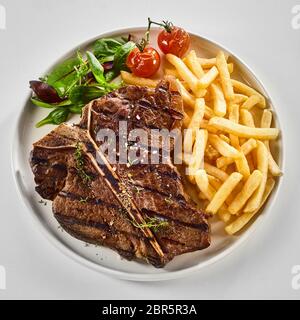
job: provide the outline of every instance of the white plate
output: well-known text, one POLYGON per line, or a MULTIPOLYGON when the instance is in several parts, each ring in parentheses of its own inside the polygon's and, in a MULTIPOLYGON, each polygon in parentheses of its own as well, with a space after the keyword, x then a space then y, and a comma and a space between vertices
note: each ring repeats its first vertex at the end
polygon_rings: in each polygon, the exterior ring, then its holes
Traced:
MULTIPOLYGON (((46 206, 40 203, 41 198, 34 190, 35 186, 28 159, 33 143, 55 127, 49 125, 36 129, 33 125, 47 114, 49 110, 33 106, 28 98, 22 109, 18 119, 12 153, 13 170, 20 195, 28 208, 30 214, 36 222, 35 226, 41 230, 44 235, 63 252, 75 260, 92 269, 119 278, 140 281, 152 281, 172 279, 182 277, 197 271, 219 260, 231 252, 250 236, 255 229, 272 213, 271 207, 274 202, 279 189, 280 178, 276 187, 264 208, 262 214, 245 230, 240 235, 230 237, 223 232, 224 226, 222 222, 212 222, 212 243, 210 247, 204 250, 186 254, 177 257, 164 268, 158 269, 143 263, 121 259, 119 255, 110 249, 102 247, 88 246, 83 242, 76 239, 61 230, 52 213, 50 200, 46 206)), ((228 53, 235 65, 234 77, 243 79, 264 94, 267 99, 269 106, 273 109, 272 101, 263 86, 246 65, 230 52, 216 43, 199 36, 192 35, 192 46, 202 57, 212 57, 221 49, 228 53)), ((141 28, 120 30, 104 34, 79 46, 83 50, 87 49, 97 38, 110 37, 132 34, 141 37, 145 30, 141 28)), ((281 136, 273 147, 280 166, 283 162, 283 149, 281 136)), ((152 43, 156 44, 157 29, 152 29, 152 43)), ((73 54, 77 48, 75 48, 51 67, 73 54)), ((279 122, 275 114, 275 126, 280 128, 279 122)), ((74 116, 70 122, 78 121, 74 116)))

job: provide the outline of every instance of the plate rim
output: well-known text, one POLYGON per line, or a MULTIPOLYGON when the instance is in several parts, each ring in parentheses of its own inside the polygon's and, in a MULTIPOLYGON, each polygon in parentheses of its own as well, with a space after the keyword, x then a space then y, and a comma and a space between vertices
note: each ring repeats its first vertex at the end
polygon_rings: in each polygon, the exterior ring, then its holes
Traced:
MULTIPOLYGON (((87 267, 92 270, 123 280, 140 281, 148 282, 153 281, 171 280, 185 277, 201 270, 221 260, 243 244, 248 240, 250 235, 258 229, 266 220, 271 215, 266 213, 271 211, 274 206, 282 185, 283 177, 277 177, 276 187, 264 209, 264 216, 259 216, 248 229, 243 232, 236 241, 227 248, 209 259, 198 264, 181 270, 173 271, 168 271, 156 274, 154 273, 128 272, 111 269, 91 261, 75 252, 56 238, 50 230, 43 226, 32 208, 26 195, 22 189, 20 181, 20 170, 18 169, 17 160, 19 156, 18 152, 19 139, 18 139, 23 113, 26 111, 24 107, 31 95, 27 94, 22 108, 18 113, 13 128, 13 136, 11 146, 11 167, 19 198, 30 215, 40 233, 54 246, 62 253, 83 266, 87 267)), ((104 32, 83 42, 59 57, 51 65, 45 72, 46 73, 61 61, 72 54, 77 47, 84 47, 96 40, 105 37, 112 37, 122 33, 139 32, 144 31, 146 27, 137 26, 128 28, 120 28, 104 32)), ((225 46, 214 40, 193 32, 189 32, 190 35, 200 38, 223 49, 240 62, 250 73, 255 80, 264 90, 267 94, 268 99, 274 107, 275 106, 273 97, 271 97, 270 92, 262 82, 258 78, 251 68, 244 61, 225 46)), ((285 172, 285 144, 284 139, 285 135, 282 133, 279 114, 276 108, 276 122, 280 130, 280 136, 281 140, 280 153, 281 170, 285 172)))

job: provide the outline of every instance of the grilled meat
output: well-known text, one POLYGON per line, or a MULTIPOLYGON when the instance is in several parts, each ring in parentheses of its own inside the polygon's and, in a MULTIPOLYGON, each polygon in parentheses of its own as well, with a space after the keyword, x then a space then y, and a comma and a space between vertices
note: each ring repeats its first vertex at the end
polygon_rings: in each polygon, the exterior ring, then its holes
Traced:
MULTIPOLYGON (((116 134, 117 142, 120 142, 119 121, 127 121, 127 130, 142 129, 149 133, 153 129, 172 129, 181 127, 182 111, 182 100, 172 81, 162 81, 155 90, 133 86, 126 86, 90 103, 84 108, 82 119, 78 125, 63 124, 35 143, 31 156, 31 164, 37 186, 36 190, 43 198, 53 200, 53 214, 63 228, 73 236, 84 241, 110 247, 127 259, 143 259, 157 267, 161 267, 177 255, 205 248, 210 244, 209 227, 205 213, 199 211, 184 192, 180 174, 169 158, 164 163, 152 164, 146 162, 152 152, 148 150, 154 143, 149 140, 149 146, 139 144, 139 152, 146 155, 140 158, 146 161, 132 164, 117 162, 113 164, 109 161, 108 155, 99 148, 102 142, 98 140, 97 132, 101 129, 108 129, 116 134)), ((160 143, 156 148, 160 155, 164 147, 160 143)), ((174 148, 172 143, 168 149, 174 148)), ((128 148, 134 147, 134 143, 128 148)))

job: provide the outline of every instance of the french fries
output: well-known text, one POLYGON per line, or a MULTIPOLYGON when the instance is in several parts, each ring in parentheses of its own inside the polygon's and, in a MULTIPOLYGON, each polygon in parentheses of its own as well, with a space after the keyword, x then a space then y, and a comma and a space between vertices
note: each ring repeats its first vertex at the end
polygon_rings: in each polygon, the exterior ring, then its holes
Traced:
POLYGON ((266 147, 263 142, 259 141, 258 140, 258 145, 256 150, 257 156, 257 166, 258 170, 262 173, 262 179, 258 188, 249 200, 245 208, 244 207, 244 212, 251 212, 257 210, 262 200, 264 192, 267 179, 268 171, 268 151, 266 147))
POLYGON ((214 66, 209 70, 209 71, 202 76, 198 83, 198 88, 203 89, 207 88, 211 83, 215 80, 219 73, 218 69, 214 66))
POLYGON ((235 97, 234 96, 233 86, 230 80, 230 74, 228 70, 226 59, 224 54, 221 50, 217 55, 216 60, 216 65, 220 75, 221 83, 226 100, 231 100, 235 97))
POLYGON ((248 96, 257 95, 259 98, 258 106, 262 108, 265 108, 266 106, 266 102, 264 97, 254 89, 243 83, 239 81, 232 79, 231 78, 231 82, 235 90, 240 93, 244 94, 248 96))
POLYGON ((249 111, 245 109, 241 109, 240 113, 241 119, 241 123, 246 126, 254 128, 255 126, 254 120, 252 115, 249 111))
POLYGON ((208 68, 210 68, 216 65, 216 58, 212 58, 208 59, 204 58, 198 58, 198 60, 200 63, 203 69, 208 68))
POLYGON ((241 105, 241 109, 242 108, 249 110, 255 106, 256 104, 260 102, 260 98, 259 96, 255 94, 256 95, 252 95, 241 105))
POLYGON ((231 223, 225 227, 226 232, 231 235, 235 234, 243 228, 258 212, 265 203, 272 191, 275 185, 275 180, 271 178, 267 180, 266 187, 264 193, 263 198, 259 206, 255 211, 243 214, 231 223))
POLYGON ((278 137, 279 131, 277 128, 254 128, 237 124, 227 119, 218 117, 212 117, 214 118, 210 119, 208 124, 217 129, 220 130, 236 135, 240 137, 248 138, 252 138, 264 140, 268 140, 275 139, 278 137))
MULTIPOLYGON (((183 102, 184 128, 190 129, 185 132, 183 144, 184 150, 183 157, 190 184, 190 191, 199 198, 201 208, 206 207, 207 212, 217 216, 225 225, 226 232, 231 235, 235 234, 245 226, 261 208, 269 196, 275 184, 274 178, 282 174, 272 155, 270 145, 279 135, 279 130, 272 127, 272 114, 263 95, 246 83, 231 78, 235 66, 221 50, 215 57, 209 59, 197 56, 196 50, 192 50, 182 59, 170 54, 166 55, 166 59, 174 68, 166 67, 165 74, 175 77, 183 102)), ((135 79, 130 82, 138 85, 143 84, 145 79, 135 79)))
POLYGON ((226 157, 237 159, 241 157, 241 155, 239 151, 233 147, 223 140, 217 135, 215 135, 211 134, 209 137, 209 141, 216 150, 220 152, 219 153, 226 157))
POLYGON ((152 87, 154 88, 157 86, 158 82, 157 80, 153 80, 148 78, 144 78, 138 77, 134 75, 131 73, 125 71, 121 71, 121 77, 124 82, 128 84, 140 86, 152 87))
MULTIPOLYGON (((240 150, 245 156, 249 154, 252 150, 256 148, 257 144, 257 141, 253 139, 249 139, 241 146, 240 150)), ((227 166, 234 162, 234 159, 231 158, 221 157, 217 159, 216 162, 218 168, 223 168, 221 167, 227 166)))
POLYGON ((222 117, 226 115, 227 106, 226 105, 226 101, 223 94, 222 90, 218 84, 212 84, 211 87, 211 93, 213 98, 214 108, 214 112, 216 116, 218 116, 222 117))
POLYGON ((204 151, 206 146, 208 134, 207 130, 203 129, 198 129, 197 133, 196 131, 196 135, 195 142, 193 148, 192 159, 190 162, 188 170, 189 171, 189 175, 191 182, 194 182, 194 176, 197 171, 198 170, 203 168, 204 166, 204 151))
POLYGON ((218 190, 209 204, 206 209, 207 212, 213 214, 217 213, 218 209, 223 205, 226 199, 234 189, 240 181, 241 180, 243 176, 237 172, 233 172, 226 180, 218 190))
POLYGON ((180 92, 184 103, 188 105, 189 107, 194 108, 195 103, 195 99, 188 91, 183 85, 179 79, 176 79, 177 84, 178 86, 179 92, 180 92))
POLYGON ((187 56, 185 62, 186 64, 198 79, 200 79, 204 74, 201 64, 198 59, 194 50, 191 50, 187 56))
POLYGON ((206 162, 204 162, 204 168, 208 174, 209 174, 217 178, 222 181, 224 181, 228 178, 228 174, 227 173, 212 165, 211 165, 206 162))
POLYGON ((196 171, 195 178, 196 183, 199 189, 205 196, 208 200, 212 199, 215 193, 215 190, 211 188, 210 189, 208 177, 205 170, 201 169, 196 171))
POLYGON ((240 211, 247 201, 258 187, 261 182, 263 177, 262 173, 258 170, 255 170, 249 177, 245 183, 242 189, 236 196, 231 204, 229 205, 228 210, 231 214, 236 214, 240 211))
MULTIPOLYGON (((282 173, 279 167, 275 161, 272 155, 270 150, 269 141, 265 140, 264 143, 267 148, 268 152, 268 165, 270 173, 274 176, 280 176, 282 173)), ((268 128, 271 126, 272 120, 272 115, 271 111, 267 110, 264 110, 261 120, 261 127, 264 128, 268 128)))
POLYGON ((176 69, 182 79, 189 85, 191 89, 194 93, 196 97, 202 97, 205 95, 206 91, 207 90, 203 90, 199 89, 199 81, 197 78, 181 59, 176 56, 172 54, 168 54, 167 53, 166 58, 176 69))
POLYGON ((235 93, 234 96, 233 101, 232 99, 232 103, 236 104, 240 104, 245 102, 248 98, 246 95, 240 94, 235 93))

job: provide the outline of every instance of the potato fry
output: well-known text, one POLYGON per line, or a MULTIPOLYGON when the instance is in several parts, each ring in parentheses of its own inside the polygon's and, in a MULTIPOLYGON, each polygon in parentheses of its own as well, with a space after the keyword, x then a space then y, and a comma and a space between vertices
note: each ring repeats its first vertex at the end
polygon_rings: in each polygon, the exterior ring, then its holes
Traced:
POLYGON ((209 119, 215 116, 214 112, 213 111, 210 107, 206 106, 205 105, 205 110, 204 117, 208 119, 209 119))
POLYGON ((209 174, 217 178, 222 181, 224 181, 228 178, 228 174, 220 169, 219 169, 216 167, 207 163, 208 162, 204 162, 204 168, 208 174, 209 174))
MULTIPOLYGON (((198 187, 201 191, 199 195, 200 200, 203 196, 210 201, 212 200, 216 192, 216 190, 208 183, 207 179, 207 175, 205 171, 206 170, 198 170, 195 177, 196 182, 198 187)), ((226 223, 231 219, 231 214, 229 213, 225 204, 224 203, 218 211, 218 215, 221 220, 226 223)))
MULTIPOLYGON (((267 148, 268 152, 268 166, 270 173, 274 176, 278 176, 282 175, 282 173, 279 167, 273 157, 270 150, 269 141, 267 140, 263 142, 267 148)), ((269 128, 271 126, 272 120, 272 112, 269 110, 264 110, 261 120, 261 127, 265 128, 269 128)))
POLYGON ((186 112, 183 112, 184 117, 183 120, 183 125, 186 129, 187 128, 191 120, 189 116, 186 112))
MULTIPOLYGON (((236 104, 230 104, 229 113, 229 120, 230 120, 236 123, 239 123, 239 106, 236 104)), ((236 147, 234 148, 239 148, 240 144, 239 143, 239 138, 235 135, 231 134, 229 135, 231 142, 232 146, 236 147)))
POLYGON ((177 79, 176 78, 176 82, 178 86, 179 91, 182 97, 184 103, 188 106, 192 108, 194 108, 195 103, 195 99, 188 91, 183 85, 181 81, 177 79))
POLYGON ((195 134, 194 130, 190 130, 189 128, 184 130, 183 141, 183 156, 184 154, 183 160, 188 166, 191 160, 193 146, 194 138, 194 134, 195 134))
POLYGON ((194 130, 200 128, 200 125, 203 119, 205 110, 205 102, 203 98, 197 98, 195 101, 194 113, 192 115, 190 123, 188 127, 189 128, 194 130))
POLYGON ((209 125, 207 120, 202 120, 201 125, 200 123, 200 128, 206 129, 208 132, 216 134, 217 132, 218 134, 218 130, 213 127, 209 125))
POLYGON ((125 71, 121 71, 121 76, 123 81, 128 84, 140 86, 152 87, 156 87, 158 83, 158 81, 147 78, 143 78, 139 77, 136 76, 131 73, 125 71))
POLYGON ((223 140, 229 144, 231 143, 230 137, 229 139, 226 135, 223 134, 220 134, 219 137, 223 140))
MULTIPOLYGON (((244 178, 248 178, 250 175, 250 171, 247 160, 243 152, 240 152, 241 154, 240 158, 236 159, 235 160, 236 167, 238 172, 242 174, 244 178)), ((240 122, 239 121, 239 106, 236 104, 230 104, 229 119, 230 120, 236 123, 240 122)), ((239 152, 240 150, 240 144, 239 139, 236 135, 230 134, 230 138, 232 146, 236 148, 239 152)))
POLYGON ((259 98, 260 99, 258 104, 257 105, 262 108, 265 108, 266 106, 266 102, 264 97, 254 89, 243 83, 239 81, 232 79, 231 78, 231 82, 235 90, 250 97, 250 96, 255 95, 257 95, 259 98))
POLYGON ((238 213, 246 203, 247 201, 252 195, 258 187, 261 182, 263 177, 262 173, 258 170, 255 170, 249 177, 246 181, 242 189, 236 196, 231 204, 229 205, 228 210, 230 213, 234 215, 238 213))
MULTIPOLYGON (((191 154, 192 152, 194 142, 196 134, 196 130, 200 129, 200 125, 204 115, 204 111, 205 107, 204 100, 203 98, 197 98, 195 102, 195 106, 193 114, 186 130, 184 130, 184 140, 183 144, 184 148, 184 154, 191 154)), ((183 160, 188 164, 191 159, 185 156, 183 160)))
POLYGON ((220 220, 221 220, 225 223, 227 223, 231 220, 232 216, 227 210, 226 206, 224 204, 218 211, 218 213, 217 213, 220 220))
POLYGON ((241 156, 240 158, 235 160, 237 171, 242 174, 245 179, 247 179, 250 175, 250 170, 247 159, 246 159, 245 155, 241 152, 241 156))
MULTIPOLYGON (((257 144, 256 140, 254 139, 248 139, 240 148, 240 150, 245 156, 249 154, 252 150, 256 148, 257 144)), ((216 160, 216 164, 218 168, 221 168, 225 166, 229 165, 234 162, 234 159, 231 158, 221 157, 216 160)))
POLYGON ((190 70, 181 59, 176 56, 172 54, 166 54, 166 59, 174 66, 181 77, 189 86, 197 98, 198 97, 202 97, 205 95, 206 91, 199 89, 199 81, 195 75, 190 70))
POLYGON ((215 177, 211 175, 207 175, 209 183, 212 185, 215 190, 217 190, 221 187, 222 183, 222 181, 215 177))
POLYGON ((240 112, 241 123, 246 126, 254 128, 255 126, 254 120, 252 115, 249 111, 245 109, 241 109, 240 112))
POLYGON ((234 69, 234 64, 233 63, 229 63, 227 64, 228 70, 228 71, 230 74, 233 73, 234 69))
POLYGON ((225 227, 226 232, 231 235, 235 234, 236 233, 242 229, 258 212, 265 203, 272 191, 275 185, 275 180, 271 178, 267 180, 266 186, 262 200, 259 206, 255 211, 243 214, 231 223, 225 227))
POLYGON ((251 172, 252 172, 256 169, 255 168, 253 160, 252 154, 247 154, 246 156, 246 160, 247 160, 250 171, 251 172))
POLYGON ((215 161, 216 159, 220 157, 220 153, 210 144, 207 144, 205 151, 205 158, 209 160, 211 162, 215 161))
POLYGON ((224 97, 223 92, 219 85, 215 84, 211 84, 210 89, 211 87, 211 92, 213 99, 214 107, 214 111, 215 115, 222 117, 225 116, 227 107, 225 98, 224 97))
POLYGON ((194 177, 197 171, 197 170, 205 168, 204 167, 204 151, 206 147, 207 142, 208 134, 207 130, 201 129, 197 129, 195 141, 193 148, 192 159, 190 163, 188 168, 189 178, 192 183, 196 182, 194 177))
POLYGON ((209 120, 208 124, 217 129, 236 135, 240 137, 249 138, 254 138, 263 140, 276 139, 280 131, 276 128, 254 128, 237 124, 227 119, 218 117, 214 117, 209 120))
POLYGON ((198 60, 200 63, 203 69, 206 68, 210 68, 216 65, 216 58, 198 58, 198 60))
POLYGON ((194 50, 191 50, 185 58, 185 63, 188 67, 194 74, 199 80, 204 74, 201 64, 198 59, 194 50))
POLYGON ((241 94, 236 94, 235 92, 234 97, 232 101, 233 104, 240 104, 245 102, 248 98, 248 96, 241 94))
POLYGON ((256 95, 252 95, 241 105, 241 109, 242 108, 249 110, 255 106, 256 104, 260 102, 260 97, 256 95))
POLYGON ((260 127, 265 128, 269 128, 271 127, 272 119, 272 112, 269 110, 265 109, 263 112, 261 119, 260 127))
POLYGON ((202 200, 207 200, 207 198, 203 192, 202 194, 201 190, 198 195, 199 199, 202 200))
POLYGON ((234 171, 222 185, 216 193, 211 201, 205 210, 209 213, 215 214, 218 210, 224 203, 227 198, 241 180, 243 176, 239 173, 234 171))
POLYGON ((164 74, 167 75, 173 76, 178 79, 181 80, 182 80, 182 79, 176 69, 170 68, 165 68, 164 70, 164 74))
POLYGON ((205 170, 203 169, 198 169, 195 174, 195 179, 198 187, 201 192, 206 193, 209 187, 209 182, 208 177, 205 170))
POLYGON ((263 142, 259 141, 258 140, 257 153, 257 166, 258 170, 262 173, 262 179, 260 184, 258 188, 251 197, 247 203, 246 207, 244 208, 244 212, 250 212, 254 211, 259 207, 262 200, 266 184, 268 172, 268 151, 266 147, 263 142))
POLYGON ((198 86, 199 90, 204 89, 206 89, 216 78, 219 74, 219 73, 218 69, 214 66, 206 73, 202 76, 198 83, 198 86))
POLYGON ((221 154, 226 157, 231 157, 229 158, 237 159, 241 157, 241 153, 236 149, 220 138, 219 137, 218 135, 210 134, 208 139, 209 141, 216 150, 221 154))
MULTIPOLYGON (((198 58, 199 61, 203 69, 204 69, 210 68, 216 65, 216 58, 198 58)), ((227 62, 228 57, 225 53, 225 58, 227 62)))
POLYGON ((227 64, 226 59, 224 54, 221 50, 217 55, 216 60, 216 65, 220 75, 221 83, 226 100, 233 100, 234 96, 233 86, 230 80, 230 73, 229 73, 227 64))

